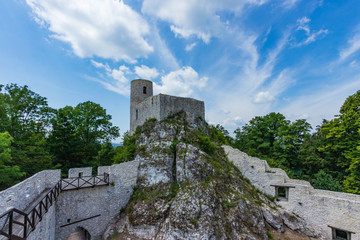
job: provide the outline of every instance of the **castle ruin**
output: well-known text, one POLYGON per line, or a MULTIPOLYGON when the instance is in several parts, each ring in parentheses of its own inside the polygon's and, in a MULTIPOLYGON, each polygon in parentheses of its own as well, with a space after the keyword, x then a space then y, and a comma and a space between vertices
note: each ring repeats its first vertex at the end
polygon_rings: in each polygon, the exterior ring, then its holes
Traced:
MULTIPOLYGON (((92 176, 92 168, 81 168, 69 169, 67 178, 61 178, 60 170, 47 170, 40 172, 8 189, 0 192, 0 239, 29 239, 68 240, 81 235, 83 239, 101 239, 106 228, 127 204, 133 192, 138 176, 140 160, 136 157, 134 160, 116 165, 98 167, 96 176, 92 176)), ((311 224, 328 239, 360 240, 360 195, 314 189, 308 181, 290 179, 282 169, 270 168, 265 160, 251 157, 229 146, 222 146, 228 158, 254 186, 262 192, 276 198, 279 206, 301 217, 311 224)), ((194 122, 200 117, 204 119, 204 102, 189 98, 185 98, 160 94, 153 97, 153 85, 151 81, 138 79, 131 82, 130 133, 134 133, 136 127, 141 125, 148 119, 155 118, 161 121, 171 114, 181 111, 185 111, 189 122, 194 122)))
POLYGON ((186 113, 186 119, 189 123, 193 123, 199 118, 205 119, 205 111, 204 102, 192 98, 188 98, 159 94, 153 97, 153 82, 148 80, 136 79, 131 82, 130 111, 130 134, 134 133, 137 126, 143 125, 146 120, 153 118, 157 119, 158 121, 163 120, 172 114, 183 111, 186 113))

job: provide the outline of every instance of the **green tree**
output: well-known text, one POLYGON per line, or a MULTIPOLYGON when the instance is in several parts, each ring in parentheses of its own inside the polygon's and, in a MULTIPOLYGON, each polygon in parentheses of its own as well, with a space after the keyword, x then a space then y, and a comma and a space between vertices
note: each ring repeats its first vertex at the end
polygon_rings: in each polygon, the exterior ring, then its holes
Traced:
POLYGON ((62 167, 63 173, 67 172, 69 168, 74 167, 79 167, 83 166, 82 158, 84 150, 83 149, 83 143, 79 135, 76 130, 74 109, 70 106, 67 106, 58 110, 57 109, 55 116, 51 119, 52 129, 49 136, 47 140, 47 144, 51 153, 54 157, 54 163, 62 167))
POLYGON ((0 190, 3 190, 17 183, 23 177, 25 173, 21 172, 19 166, 13 166, 12 163, 11 154, 11 150, 10 146, 13 139, 8 132, 3 132, 5 133, 0 133, 0 190))
POLYGON ((343 180, 344 186, 346 191, 352 193, 360 193, 360 118, 360 91, 357 91, 355 94, 348 97, 340 110, 340 114, 336 116, 333 120, 324 123, 319 131, 327 137, 323 142, 322 146, 318 150, 327 155, 328 165, 332 165, 332 170, 340 173, 337 179, 343 180))
POLYGON ((239 128, 235 130, 235 146, 241 150, 248 153, 250 155, 263 158, 272 159, 276 155, 279 157, 278 151, 280 146, 278 142, 280 132, 284 131, 283 129, 287 127, 289 123, 282 114, 278 113, 271 113, 267 115, 262 117, 258 116, 250 120, 249 123, 244 125, 241 129, 239 128))
POLYGON ((279 158, 282 158, 282 165, 287 167, 295 172, 300 170, 304 166, 302 161, 299 157, 304 142, 308 140, 311 136, 310 131, 312 128, 310 124, 304 119, 300 119, 282 126, 279 130, 277 139, 275 145, 277 145, 278 153, 274 154, 279 158))
POLYGON ((233 143, 234 139, 229 135, 229 133, 222 125, 218 124, 216 126, 210 125, 209 128, 210 132, 210 136, 214 142, 215 141, 218 142, 222 144, 233 145, 233 143))
POLYGON ((98 152, 97 156, 95 157, 97 166, 107 166, 112 165, 114 156, 115 156, 116 152, 114 148, 110 142, 104 142, 106 143, 102 144, 100 149, 98 152))
POLYGON ((123 136, 123 142, 122 146, 118 146, 115 150, 116 152, 113 158, 113 161, 115 164, 132 160, 134 159, 136 150, 136 138, 134 133, 134 135, 130 135, 129 132, 125 132, 123 136))
POLYGON ((119 136, 119 128, 111 125, 111 116, 107 114, 105 109, 98 104, 89 101, 79 104, 74 108, 70 106, 67 106, 58 110, 51 121, 52 125, 52 130, 48 139, 48 143, 51 152, 55 157, 55 163, 61 164, 63 170, 66 171, 71 167, 90 166, 98 166, 100 163, 108 160, 102 159, 106 154, 98 152, 107 148, 105 145, 102 149, 102 144, 108 145, 111 140, 119 136))
POLYGON ((314 188, 319 189, 334 191, 338 191, 340 192, 344 190, 342 185, 336 180, 333 178, 331 174, 329 174, 322 170, 319 171, 319 172, 315 174, 311 181, 314 188))
POLYGON ((22 172, 26 172, 26 177, 27 177, 41 170, 52 167, 51 158, 45 146, 45 137, 49 128, 49 120, 51 119, 53 110, 47 105, 46 98, 42 97, 38 94, 32 91, 26 86, 19 86, 15 84, 9 84, 5 86, 0 86, 0 108, 1 112, 0 117, 0 132, 9 132, 9 133, 13 139, 11 146, 12 150, 11 152, 13 164, 19 166, 22 172))
POLYGON ((236 137, 235 138, 234 146, 250 155, 268 160, 269 164, 274 167, 280 167, 287 171, 291 176, 297 174, 303 166, 302 162, 299 158, 303 143, 310 138, 311 125, 302 119, 291 122, 285 119, 285 116, 279 113, 271 113, 261 117, 259 116, 255 117, 242 127, 235 130, 236 137))

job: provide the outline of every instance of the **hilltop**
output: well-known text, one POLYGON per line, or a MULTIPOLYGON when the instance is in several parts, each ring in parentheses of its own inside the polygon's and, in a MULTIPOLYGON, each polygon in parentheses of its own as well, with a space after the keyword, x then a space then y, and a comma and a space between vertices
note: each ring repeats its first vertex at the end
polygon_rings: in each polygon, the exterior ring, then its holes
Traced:
POLYGON ((266 196, 255 188, 227 158, 221 146, 221 133, 200 119, 190 125, 186 120, 186 113, 182 112, 161 121, 150 119, 142 127, 138 127, 133 136, 136 140, 136 152, 135 160, 140 160, 137 185, 126 207, 121 212, 114 223, 110 225, 104 235, 104 239, 251 239, 274 239, 274 237, 284 239, 310 239, 310 237, 320 237, 298 216, 280 208, 273 202, 274 198, 266 196))

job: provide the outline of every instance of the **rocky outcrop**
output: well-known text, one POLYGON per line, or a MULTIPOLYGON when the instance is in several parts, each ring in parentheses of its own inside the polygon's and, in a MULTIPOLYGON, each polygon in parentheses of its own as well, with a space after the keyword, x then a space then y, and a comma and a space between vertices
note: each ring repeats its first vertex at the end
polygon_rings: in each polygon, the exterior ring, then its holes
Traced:
POLYGON ((206 123, 200 120, 192 125, 187 123, 182 113, 160 122, 153 120, 146 122, 140 131, 137 131, 137 151, 136 159, 140 161, 136 188, 127 206, 119 215, 114 223, 110 225, 104 234, 104 239, 248 239, 271 239, 273 231, 285 235, 289 228, 295 231, 303 239, 310 239, 306 236, 319 237, 301 219, 293 214, 283 211, 264 195, 254 188, 249 182, 232 163, 228 161, 220 144, 215 142, 206 123))

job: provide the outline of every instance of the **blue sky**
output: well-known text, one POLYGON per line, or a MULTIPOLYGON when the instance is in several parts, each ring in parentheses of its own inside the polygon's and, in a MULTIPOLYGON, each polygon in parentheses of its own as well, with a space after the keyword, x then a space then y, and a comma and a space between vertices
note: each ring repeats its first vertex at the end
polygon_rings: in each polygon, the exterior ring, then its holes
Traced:
POLYGON ((60 108, 69 105, 73 106, 88 100, 101 104, 113 117, 113 124, 119 126, 122 133, 129 129, 129 84, 132 79, 141 78, 154 80, 155 94, 160 93, 196 98, 205 101, 206 119, 213 124, 221 124, 231 132, 254 117, 275 111, 283 114, 290 120, 305 118, 315 127, 324 119, 332 119, 346 98, 360 89, 360 0, 329 1, 325 0, 224 0, 220 1, 210 0, 76 0, 10 0, 0 2, 0 84, 15 83, 29 86, 32 90, 47 98, 51 107, 60 108))

